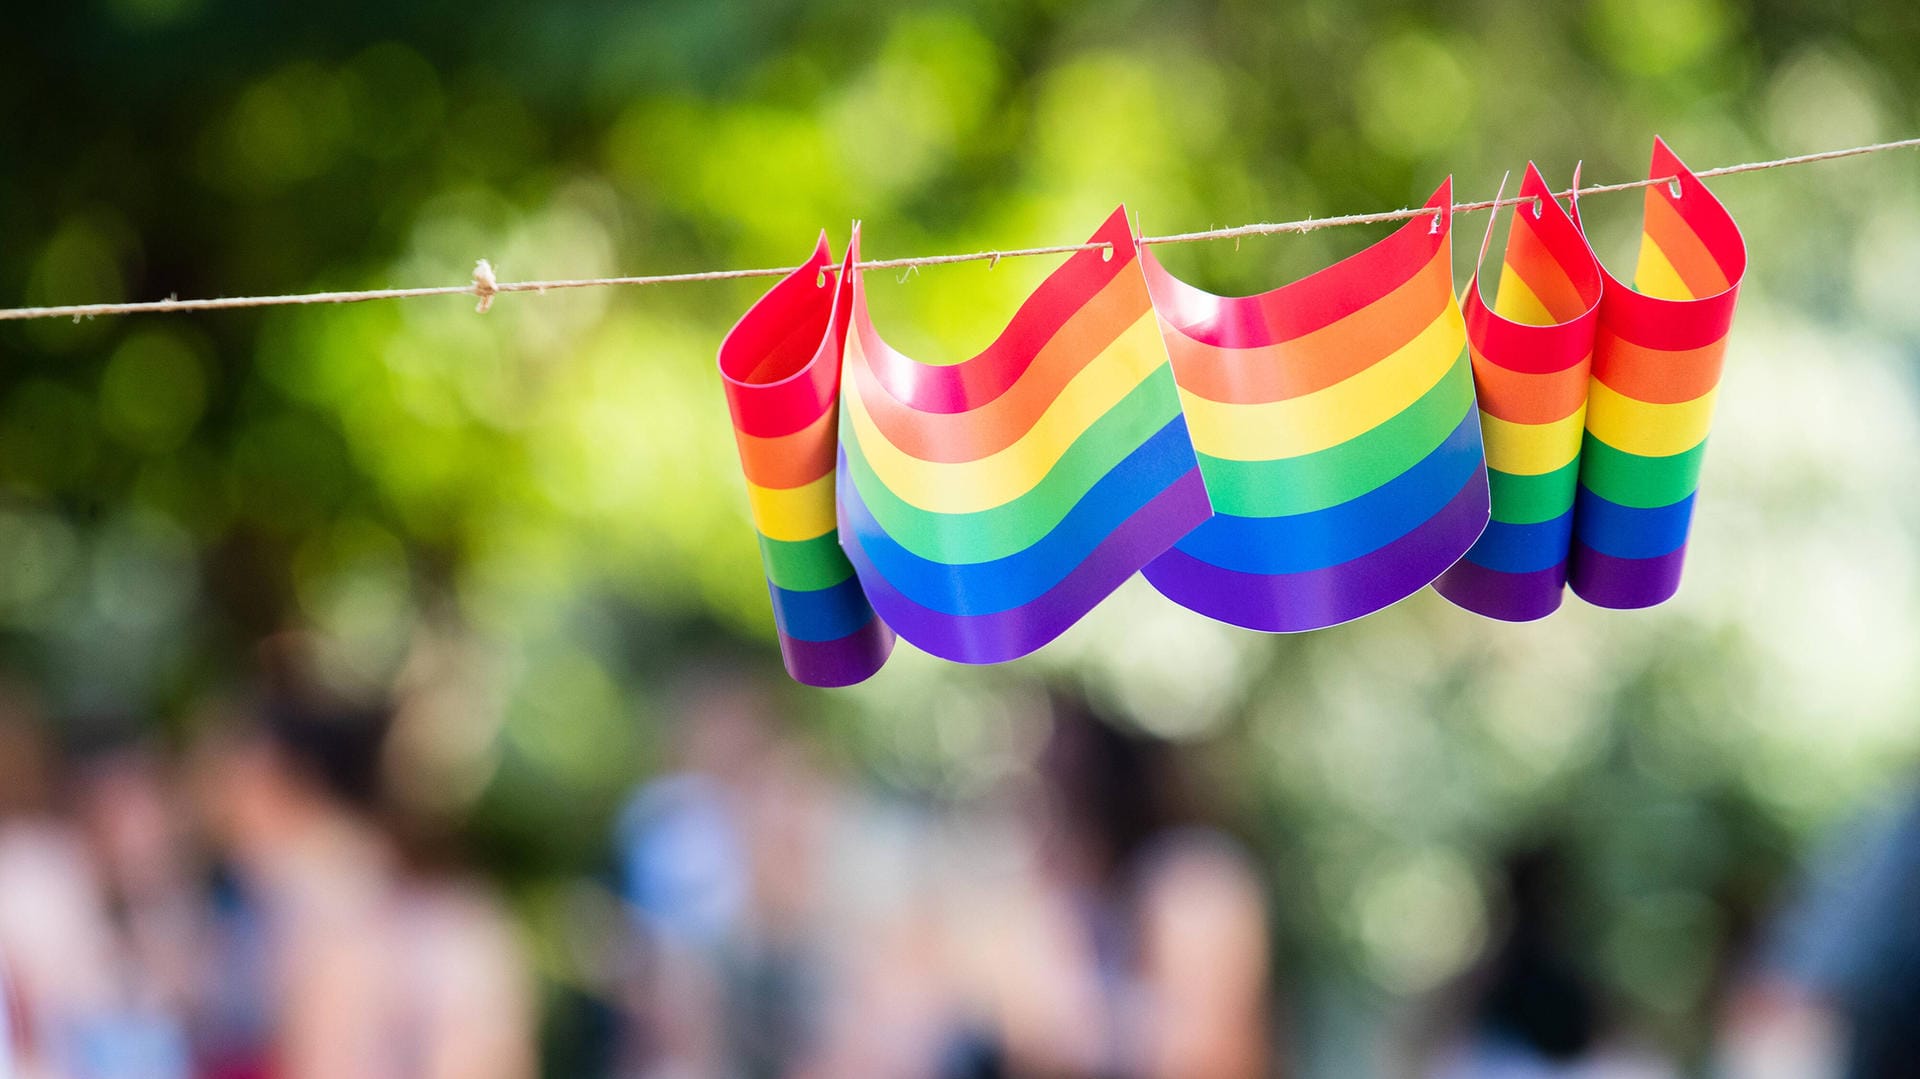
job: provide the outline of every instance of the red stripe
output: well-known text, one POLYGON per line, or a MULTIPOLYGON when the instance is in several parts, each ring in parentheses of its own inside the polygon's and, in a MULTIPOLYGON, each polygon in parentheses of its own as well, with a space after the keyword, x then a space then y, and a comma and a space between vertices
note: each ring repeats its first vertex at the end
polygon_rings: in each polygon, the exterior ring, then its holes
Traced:
POLYGON ((1302 337, 1350 316, 1394 292, 1427 265, 1434 253, 1445 247, 1450 233, 1451 178, 1425 203, 1425 207, 1445 207, 1436 233, 1432 216, 1424 215, 1411 219, 1396 232, 1364 250, 1303 279, 1256 296, 1233 298, 1236 302, 1222 305, 1219 298, 1195 289, 1189 297, 1175 287, 1162 291, 1158 280, 1152 282, 1162 315, 1189 337, 1203 344, 1232 348, 1254 348, 1302 337))
POLYGON ((1544 374, 1557 372, 1577 363, 1590 353, 1599 310, 1597 304, 1568 322, 1543 326, 1516 322, 1501 317, 1485 304, 1475 279, 1467 291, 1463 310, 1469 339, 1476 349, 1504 367, 1525 373, 1544 374))
MULTIPOLYGON (((1676 352, 1704 349, 1723 340, 1730 328, 1741 274, 1746 260, 1744 245, 1724 208, 1657 138, 1648 176, 1679 175, 1688 217, 1704 240, 1711 236, 1716 262, 1737 271, 1728 276, 1734 284, 1724 292, 1695 300, 1666 300, 1637 293, 1602 264, 1603 286, 1599 324, 1624 340, 1644 348, 1676 352), (1724 228, 1713 224, 1716 218, 1724 220, 1724 228)), ((1571 215, 1576 224, 1581 223, 1577 202, 1571 215)))
MULTIPOLYGON (((1111 251, 1086 250, 1075 253, 1024 302, 1002 334, 987 349, 969 359, 948 366, 916 362, 885 346, 867 316, 864 292, 864 274, 856 274, 853 287, 856 319, 875 378, 894 398, 923 413, 956 413, 978 408, 1001 395, 1018 382, 1043 345, 1057 334, 1062 325, 1115 278, 1135 264, 1136 249, 1123 205, 1115 210, 1088 241, 1110 243, 1111 251)), ((856 228, 848 258, 855 262, 859 256, 859 233, 856 228)))
POLYGON ((820 272, 829 265, 830 257, 824 232, 810 260, 780 280, 742 316, 720 345, 718 363, 735 430, 759 438, 779 438, 812 426, 832 405, 838 392, 840 356, 850 291, 833 275, 825 288, 819 284, 820 272))
POLYGON ((1554 321, 1565 324, 1596 306, 1602 288, 1596 261, 1583 234, 1563 210, 1533 164, 1529 163, 1519 197, 1538 200, 1539 214, 1536 218, 1532 204, 1523 202, 1517 206, 1504 259, 1540 301, 1554 321))

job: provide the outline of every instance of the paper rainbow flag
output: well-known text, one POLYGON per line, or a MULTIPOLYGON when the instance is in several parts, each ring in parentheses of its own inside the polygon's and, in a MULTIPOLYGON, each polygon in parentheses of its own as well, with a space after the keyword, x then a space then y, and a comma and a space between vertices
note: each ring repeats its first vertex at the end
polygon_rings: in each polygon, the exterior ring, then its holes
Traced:
POLYGON ((839 544, 835 510, 836 404, 850 290, 842 278, 825 285, 832 257, 823 232, 809 261, 781 280, 743 316, 720 345, 718 359, 767 578, 784 662, 794 680, 825 688, 853 684, 872 676, 887 660, 895 640, 890 629, 877 618, 839 544))
POLYGON ((1603 608, 1657 605, 1677 590, 1698 479, 1746 250, 1726 210, 1658 139, 1648 176, 1676 178, 1649 188, 1634 292, 1595 259, 1575 205, 1564 210, 1534 166, 1527 167, 1491 307, 1475 273, 1462 299, 1452 289, 1450 180, 1398 231, 1346 260, 1258 296, 1221 298, 1178 280, 1132 235, 1122 206, 1026 300, 986 350, 949 366, 917 362, 891 348, 872 324, 857 230, 837 270, 823 234, 807 262, 779 281, 728 333, 718 355, 786 666, 801 683, 847 685, 875 674, 899 637, 948 661, 991 664, 1025 656, 1062 634, 1136 571, 1173 602, 1225 623, 1273 633, 1319 629, 1371 614, 1432 583, 1454 604, 1499 620, 1533 621, 1559 608, 1566 588, 1603 608))
POLYGON ((1465 316, 1491 485, 1491 524, 1462 560, 1435 581, 1435 589, 1458 606, 1506 622, 1542 619, 1560 606, 1565 588, 1595 329, 1602 292, 1601 271, 1579 226, 1558 204, 1537 169, 1530 162, 1523 180, 1519 202, 1513 217, 1493 308, 1484 303, 1477 269, 1465 292, 1465 316))
MULTIPOLYGON (((1077 252, 1044 281, 985 352, 946 367, 919 363, 888 347, 870 321, 861 274, 851 271, 852 321, 845 348, 838 488, 841 540, 876 611, 900 636, 933 655, 968 663, 993 663, 1026 655, 1056 637, 1132 575, 1209 515, 1207 497, 1123 206, 1091 238, 1110 247, 1077 252)), ((859 258, 858 230, 847 255, 849 267, 859 258)))
POLYGON ((1250 298, 1220 298, 1172 278, 1149 252, 1142 258, 1215 514, 1143 571, 1149 583, 1176 603, 1223 622, 1269 632, 1305 631, 1338 624, 1389 606, 1426 586, 1469 548, 1488 521, 1488 488, 1461 313, 1453 293, 1450 244, 1451 186, 1448 180, 1426 204, 1440 213, 1419 217, 1368 249, 1299 281, 1250 298))
POLYGON ((1646 188, 1643 232, 1633 290, 1606 272, 1593 359, 1569 579, 1575 593, 1597 606, 1625 609, 1653 606, 1671 597, 1678 588, 1700 469, 1720 378, 1724 349, 1747 259, 1744 241, 1727 210, 1662 142, 1656 138, 1648 177, 1675 176, 1675 182, 1646 188))

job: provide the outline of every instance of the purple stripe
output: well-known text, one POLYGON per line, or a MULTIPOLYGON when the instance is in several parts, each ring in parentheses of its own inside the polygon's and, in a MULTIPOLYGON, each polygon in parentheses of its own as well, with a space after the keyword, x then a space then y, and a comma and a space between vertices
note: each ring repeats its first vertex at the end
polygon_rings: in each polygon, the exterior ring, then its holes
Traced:
POLYGON ((863 681, 877 672, 889 657, 895 642, 894 633, 876 616, 858 631, 836 640, 816 642, 799 640, 780 633, 780 646, 786 669, 794 680, 806 685, 824 688, 847 686, 863 681))
POLYGON ((1433 517, 1385 547, 1339 565, 1297 574, 1260 575, 1221 569, 1174 549, 1142 571, 1151 584, 1174 602, 1219 621, 1266 632, 1299 632, 1329 627, 1383 609, 1423 588, 1468 551, 1489 521, 1489 490, 1485 469, 1476 469, 1461 490, 1433 517))
POLYGON ((1569 562, 1569 586, 1585 601, 1596 606, 1613 609, 1638 609, 1654 606, 1672 597, 1679 588, 1686 546, 1654 558, 1634 559, 1619 558, 1596 551, 1576 539, 1569 562))
POLYGON ((1565 589, 1567 570, 1565 561, 1543 570, 1521 573, 1509 573, 1491 569, 1463 558, 1434 581, 1435 590, 1455 605, 1482 616, 1508 622, 1528 622, 1543 618, 1560 608, 1565 589))
MULTIPOLYGON (((1029 654, 1058 637, 1133 574, 1210 516, 1211 510, 1197 466, 1182 474, 1117 528, 1055 586, 1027 604, 996 613, 967 616, 949 615, 921 606, 898 592, 879 574, 855 535, 842 533, 842 544, 878 614, 902 637, 928 653, 951 661, 978 664, 1003 662, 1029 654)), ((858 500, 859 494, 853 485, 842 483, 839 496, 858 500)))

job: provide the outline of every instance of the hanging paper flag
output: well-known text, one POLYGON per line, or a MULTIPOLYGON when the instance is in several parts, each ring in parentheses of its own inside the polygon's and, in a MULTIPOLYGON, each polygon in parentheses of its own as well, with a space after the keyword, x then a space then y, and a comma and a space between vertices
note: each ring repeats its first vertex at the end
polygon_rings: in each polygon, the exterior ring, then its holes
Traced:
POLYGON ((1462 560, 1435 581, 1436 589, 1455 604, 1486 616, 1513 622, 1542 618, 1559 608, 1565 587, 1595 328, 1602 291, 1600 269, 1579 227, 1558 204, 1536 168, 1529 163, 1511 225, 1494 306, 1489 308, 1481 295, 1478 268, 1464 295, 1465 317, 1491 487, 1491 524, 1462 560))
POLYGON ((1699 473, 1721 371, 1723 353, 1747 259, 1744 242, 1728 211, 1660 140, 1656 139, 1648 176, 1677 178, 1646 189, 1643 233, 1633 290, 1606 272, 1593 359, 1568 581, 1577 595, 1599 606, 1624 609, 1651 606, 1671 597, 1678 588, 1699 473))
POLYGON ((1217 297, 1172 278, 1148 252, 1142 258, 1215 514, 1144 571, 1148 580, 1172 601, 1224 622, 1270 632, 1304 631, 1338 624, 1386 607, 1426 586, 1468 549, 1488 522, 1488 489, 1461 313, 1453 292, 1450 250, 1450 180, 1425 204, 1438 212, 1416 218, 1371 248, 1295 283, 1247 299, 1217 297))
MULTIPOLYGON (((1049 642, 1209 514, 1206 494, 1122 207, 1091 238, 1109 247, 1076 252, 1024 302, 1000 337, 981 354, 946 367, 919 363, 889 348, 870 322, 863 281, 852 272, 852 326, 845 347, 839 488, 841 539, 876 610, 902 637, 936 656, 969 663, 999 662, 1024 655, 1049 642)), ((858 259, 858 230, 847 263, 858 259)))
POLYGON ((862 681, 881 668, 893 647, 893 634, 876 617, 840 547, 835 512, 836 405, 850 293, 843 274, 827 284, 832 258, 824 232, 808 262, 780 281, 745 314, 720 345, 718 360, 743 466, 785 664, 793 679, 812 686, 842 686, 862 681))

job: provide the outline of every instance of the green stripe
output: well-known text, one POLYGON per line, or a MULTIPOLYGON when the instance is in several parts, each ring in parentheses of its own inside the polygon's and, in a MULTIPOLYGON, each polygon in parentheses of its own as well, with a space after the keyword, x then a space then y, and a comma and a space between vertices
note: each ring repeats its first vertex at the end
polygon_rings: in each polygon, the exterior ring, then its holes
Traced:
POLYGON ((820 536, 804 541, 782 541, 759 535, 759 541, 767 578, 780 588, 790 591, 816 591, 837 585, 853 574, 854 570, 839 546, 836 531, 830 531, 820 536))
POLYGON ((1466 411, 1475 405, 1470 366, 1463 351, 1451 369, 1406 409, 1367 432, 1315 453, 1267 461, 1244 461, 1200 455, 1201 468, 1215 513, 1249 517, 1285 516, 1312 512, 1347 502, 1390 481, 1437 449, 1461 422, 1466 411))
MULTIPOLYGON (((851 479, 876 519, 893 539, 922 558, 948 564, 978 563, 1002 558, 1027 548, 1050 532, 1099 480, 1181 413, 1170 365, 1163 363, 1077 438, 1033 488, 1006 503, 982 511, 960 514, 931 512, 909 504, 880 482, 861 452, 858 436, 842 437, 851 479)), ((843 424, 843 435, 851 435, 852 427, 843 424)))
POLYGON ((1649 457, 1632 454, 1610 446, 1589 432, 1585 437, 1582 449, 1580 483, 1595 494, 1618 505, 1635 508, 1658 508, 1681 501, 1695 491, 1706 444, 1705 440, 1683 453, 1661 457, 1649 457))
POLYGON ((1567 512, 1574 505, 1580 463, 1577 457, 1566 465, 1548 473, 1533 475, 1512 474, 1489 469, 1493 520, 1510 524, 1534 524, 1552 520, 1567 512))

